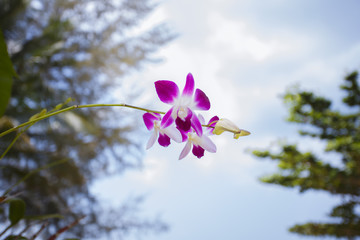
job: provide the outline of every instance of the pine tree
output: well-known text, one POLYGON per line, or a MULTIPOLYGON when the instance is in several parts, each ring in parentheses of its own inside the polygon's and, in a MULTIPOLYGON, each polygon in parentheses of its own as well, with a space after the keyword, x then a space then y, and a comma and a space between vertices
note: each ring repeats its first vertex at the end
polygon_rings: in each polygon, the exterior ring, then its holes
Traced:
POLYGON ((341 159, 338 163, 334 164, 337 159, 332 159, 333 155, 326 159, 311 152, 303 152, 299 150, 297 145, 282 144, 280 153, 274 153, 270 151, 253 151, 255 155, 261 158, 269 158, 278 162, 279 172, 261 179, 264 183, 276 184, 292 188, 299 188, 301 193, 311 189, 325 191, 333 195, 342 196, 342 202, 331 210, 330 217, 338 220, 324 223, 311 222, 290 227, 290 231, 298 234, 318 236, 332 236, 338 238, 354 239, 360 236, 360 216, 357 210, 360 205, 360 92, 358 77, 358 72, 353 72, 347 76, 341 88, 347 93, 343 99, 343 106, 338 110, 333 109, 332 100, 315 95, 313 92, 303 91, 288 92, 284 97, 285 101, 289 106, 290 115, 288 120, 303 126, 303 130, 299 131, 300 135, 322 140, 326 143, 325 153, 337 153, 341 159))

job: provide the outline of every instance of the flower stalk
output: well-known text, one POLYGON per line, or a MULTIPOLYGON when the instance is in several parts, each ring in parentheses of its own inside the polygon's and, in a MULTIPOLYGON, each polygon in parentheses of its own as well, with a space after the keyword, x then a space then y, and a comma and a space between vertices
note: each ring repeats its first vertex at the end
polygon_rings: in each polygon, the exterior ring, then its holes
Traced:
POLYGON ((54 109, 48 112, 44 110, 30 118, 30 120, 17 126, 0 133, 0 138, 17 130, 22 128, 10 145, 0 157, 0 161, 5 155, 20 135, 38 121, 66 112, 81 108, 106 107, 122 107, 134 109, 147 112, 143 116, 144 123, 148 130, 153 132, 147 144, 147 149, 153 146, 157 139, 161 146, 168 147, 172 140, 179 143, 186 142, 184 148, 180 154, 179 160, 187 156, 190 151, 198 158, 203 157, 205 150, 214 154, 217 149, 210 137, 214 135, 219 135, 225 131, 233 133, 236 140, 241 136, 246 136, 251 133, 239 128, 232 122, 224 118, 221 119, 217 116, 212 117, 206 125, 205 120, 202 115, 195 111, 208 111, 210 108, 210 100, 203 91, 199 89, 195 89, 195 84, 193 76, 190 72, 187 76, 184 88, 181 93, 176 83, 168 80, 160 80, 155 82, 155 89, 161 102, 172 106, 165 112, 124 104, 96 104, 74 105, 61 109, 64 104, 68 103, 72 99, 68 99, 65 103, 57 105, 54 109))
POLYGON ((74 105, 60 110, 43 115, 30 120, 15 127, 9 129, 1 133, 0 132, 0 137, 2 137, 21 128, 35 123, 41 120, 46 119, 55 115, 56 115, 69 111, 80 108, 104 107, 123 107, 130 108, 143 111, 157 113, 162 114, 166 114, 163 112, 139 107, 126 104, 86 104, 84 105, 74 105))

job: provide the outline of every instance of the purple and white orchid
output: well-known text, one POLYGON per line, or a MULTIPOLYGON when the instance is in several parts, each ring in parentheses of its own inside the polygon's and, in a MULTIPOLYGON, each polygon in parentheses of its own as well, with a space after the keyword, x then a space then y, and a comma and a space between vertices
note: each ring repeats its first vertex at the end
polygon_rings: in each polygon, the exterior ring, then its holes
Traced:
MULTIPOLYGON (((200 158, 205 155, 204 154, 205 150, 209 152, 215 153, 216 151, 216 146, 211 140, 208 136, 213 135, 214 126, 219 119, 217 116, 212 117, 207 125, 208 126, 205 133, 200 136, 196 134, 194 130, 187 133, 187 139, 186 137, 187 142, 179 157, 179 161, 180 160, 187 156, 191 149, 192 147, 192 152, 196 157, 200 158)), ((198 117, 201 123, 201 124, 205 124, 204 118, 200 115, 198 117)), ((183 137, 184 139, 184 134, 183 137)))
POLYGON ((197 115, 194 111, 201 110, 210 110, 210 101, 204 92, 199 89, 194 90, 195 86, 194 79, 190 72, 187 76, 185 85, 181 95, 177 83, 167 80, 160 80, 155 82, 156 91, 160 100, 165 103, 171 105, 169 109, 162 118, 159 113, 149 111, 142 116, 147 129, 153 132, 147 144, 147 149, 153 146, 157 138, 160 145, 166 147, 170 145, 171 139, 177 142, 186 142, 185 146, 179 156, 179 160, 187 156, 191 150, 196 157, 201 158, 204 154, 205 150, 214 153, 216 152, 216 146, 209 137, 214 134, 218 135, 225 131, 229 131, 234 133, 236 138, 250 134, 249 132, 233 127, 236 125, 231 125, 227 119, 220 119, 215 115, 206 125, 204 119, 201 115, 197 115))
POLYGON ((197 88, 194 95, 194 85, 195 87, 194 78, 190 72, 187 76, 185 86, 181 95, 177 84, 171 81, 165 80, 160 80, 155 82, 155 87, 158 95, 161 101, 172 106, 165 115, 161 122, 165 125, 170 125, 167 123, 175 120, 175 122, 178 128, 186 132, 192 127, 199 136, 203 135, 202 134, 202 128, 201 124, 199 120, 194 112, 196 110, 210 110, 210 102, 208 98, 204 92, 197 88))
POLYGON ((157 138, 160 145, 166 147, 171 144, 170 143, 170 138, 179 143, 182 142, 182 136, 180 132, 176 127, 172 126, 167 126, 161 123, 161 115, 158 113, 148 113, 150 112, 143 114, 143 119, 146 126, 148 130, 153 130, 153 133, 148 141, 146 149, 148 149, 152 147, 155 142, 157 138))

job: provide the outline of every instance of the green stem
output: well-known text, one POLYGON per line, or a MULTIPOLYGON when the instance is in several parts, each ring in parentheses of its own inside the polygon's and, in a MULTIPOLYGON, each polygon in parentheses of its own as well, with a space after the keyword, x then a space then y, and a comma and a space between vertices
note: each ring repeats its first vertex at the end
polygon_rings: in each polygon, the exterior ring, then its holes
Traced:
POLYGON ((34 124, 36 123, 33 123, 29 125, 25 128, 21 129, 21 130, 16 136, 7 148, 0 157, 0 161, 3 158, 12 147, 19 137, 25 132, 34 124))
POLYGON ((1 133, 0 132, 0 137, 2 137, 18 129, 23 127, 37 122, 55 115, 69 111, 79 108, 103 107, 125 107, 143 111, 157 113, 161 114, 165 114, 164 112, 147 109, 126 104, 88 104, 84 105, 74 105, 55 112, 50 113, 34 119, 27 122, 21 124, 15 127, 9 129, 1 133))

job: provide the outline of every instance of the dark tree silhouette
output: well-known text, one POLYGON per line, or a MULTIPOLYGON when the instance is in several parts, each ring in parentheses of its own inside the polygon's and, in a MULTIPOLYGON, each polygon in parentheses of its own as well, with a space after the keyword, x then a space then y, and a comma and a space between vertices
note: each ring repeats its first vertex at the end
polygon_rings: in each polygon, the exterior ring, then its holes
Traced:
POLYGON ((261 178, 263 182, 285 186, 299 188, 301 193, 311 189, 325 191, 333 195, 342 196, 342 202, 331 210, 330 217, 338 220, 325 223, 312 222, 293 226, 289 231, 304 235, 343 237, 349 239, 354 239, 360 236, 360 218, 358 209, 360 205, 360 91, 358 79, 358 72, 353 72, 346 77, 345 81, 341 87, 346 93, 341 111, 333 110, 332 105, 332 100, 317 96, 311 92, 300 91, 287 93, 284 98, 289 107, 290 116, 288 121, 300 124, 304 129, 299 132, 301 136, 309 136, 326 142, 325 153, 337 153, 341 160, 335 165, 336 159, 323 159, 311 152, 300 152, 296 145, 283 145, 280 153, 273 153, 269 151, 253 151, 255 155, 262 158, 269 158, 278 162, 279 172, 273 175, 261 178))

